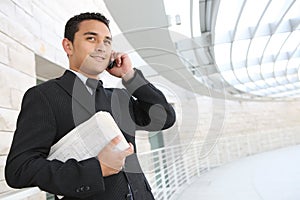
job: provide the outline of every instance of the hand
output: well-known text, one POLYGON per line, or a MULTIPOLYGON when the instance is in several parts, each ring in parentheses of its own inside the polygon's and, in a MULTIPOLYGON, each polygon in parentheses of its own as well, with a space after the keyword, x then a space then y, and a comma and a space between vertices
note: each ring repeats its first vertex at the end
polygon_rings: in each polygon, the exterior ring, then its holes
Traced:
POLYGON ((107 70, 110 74, 119 78, 124 78, 125 80, 125 81, 133 77, 134 71, 132 67, 131 61, 128 55, 129 54, 118 52, 112 52, 111 57, 111 61, 115 60, 116 61, 116 65, 111 69, 107 69, 107 70))
POLYGON ((127 149, 123 151, 117 150, 116 146, 121 140, 121 136, 116 136, 118 137, 113 138, 99 153, 97 156, 102 170, 102 174, 104 177, 119 173, 122 169, 123 165, 124 167, 126 157, 134 153, 134 149, 133 145, 129 142, 130 147, 127 149))

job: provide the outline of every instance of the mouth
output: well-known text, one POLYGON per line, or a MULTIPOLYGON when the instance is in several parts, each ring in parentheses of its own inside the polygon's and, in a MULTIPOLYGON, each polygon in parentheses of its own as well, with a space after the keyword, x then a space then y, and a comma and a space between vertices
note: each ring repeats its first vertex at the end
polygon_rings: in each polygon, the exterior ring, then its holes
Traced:
POLYGON ((91 57, 97 61, 100 62, 102 62, 106 60, 105 56, 99 55, 90 55, 90 57, 91 57))

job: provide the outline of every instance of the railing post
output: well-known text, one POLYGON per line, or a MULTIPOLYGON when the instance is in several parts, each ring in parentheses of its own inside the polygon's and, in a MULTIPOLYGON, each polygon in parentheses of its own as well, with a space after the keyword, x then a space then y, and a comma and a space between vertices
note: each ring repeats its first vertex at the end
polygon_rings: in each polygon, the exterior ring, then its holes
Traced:
POLYGON ((173 162, 172 163, 173 172, 172 176, 174 177, 174 183, 171 184, 174 184, 175 188, 175 192, 176 191, 178 187, 178 183, 177 174, 178 176, 177 170, 177 166, 175 165, 176 159, 174 153, 174 148, 170 149, 171 153, 171 157, 173 162))
POLYGON ((160 165, 159 169, 161 177, 162 185, 163 199, 166 200, 167 200, 167 193, 166 180, 164 164, 163 158, 162 151, 158 151, 159 167, 160 165))
POLYGON ((192 158, 193 156, 196 162, 197 176, 200 176, 200 168, 199 157, 196 150, 195 143, 193 143, 193 148, 192 146, 193 150, 193 155, 192 158))

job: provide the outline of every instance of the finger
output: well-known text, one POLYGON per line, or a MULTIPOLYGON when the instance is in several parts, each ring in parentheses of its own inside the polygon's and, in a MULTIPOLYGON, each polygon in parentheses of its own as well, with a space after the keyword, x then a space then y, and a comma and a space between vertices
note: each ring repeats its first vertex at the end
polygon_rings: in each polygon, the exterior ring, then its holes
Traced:
POLYGON ((111 53, 110 60, 111 61, 115 60, 115 53, 112 49, 111 53))
POLYGON ((122 64, 122 58, 123 54, 121 53, 117 53, 116 56, 116 63, 119 68, 122 64))
POLYGON ((111 148, 113 148, 117 145, 118 145, 121 140, 121 136, 117 135, 119 136, 117 136, 110 141, 107 145, 108 146, 111 148))
POLYGON ((124 152, 125 157, 126 157, 134 153, 134 147, 131 142, 130 144, 129 142, 129 146, 124 152))

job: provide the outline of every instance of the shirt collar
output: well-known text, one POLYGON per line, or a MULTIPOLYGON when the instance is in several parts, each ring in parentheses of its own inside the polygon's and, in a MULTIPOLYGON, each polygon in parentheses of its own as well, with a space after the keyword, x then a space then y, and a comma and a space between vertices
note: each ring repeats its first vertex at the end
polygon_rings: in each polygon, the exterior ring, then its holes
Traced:
POLYGON ((88 90, 90 94, 93 94, 93 89, 89 87, 86 83, 86 82, 88 78, 89 77, 87 77, 84 75, 74 70, 70 69, 67 70, 70 70, 72 72, 84 83, 88 90))

